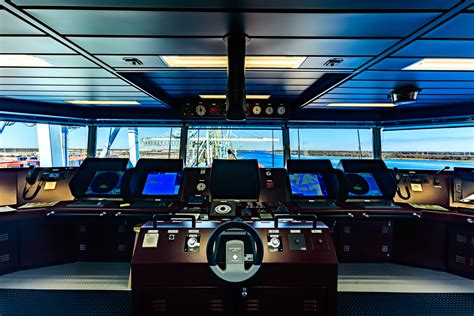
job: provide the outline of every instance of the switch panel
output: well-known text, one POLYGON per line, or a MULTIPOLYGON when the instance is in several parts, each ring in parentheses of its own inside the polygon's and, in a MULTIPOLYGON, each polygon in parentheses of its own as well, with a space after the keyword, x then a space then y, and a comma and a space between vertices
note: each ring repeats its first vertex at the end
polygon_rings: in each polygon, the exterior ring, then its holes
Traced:
POLYGON ((281 252, 283 251, 283 247, 281 235, 279 234, 268 234, 267 238, 268 250, 270 252, 281 252))
POLYGON ((186 235, 185 244, 184 248, 185 252, 199 252, 200 248, 200 234, 198 233, 190 233, 186 235))
POLYGON ((289 240, 289 247, 290 251, 305 251, 307 250, 304 234, 291 234, 288 236, 289 240))
POLYGON ((157 248, 158 245, 159 235, 157 231, 148 231, 144 236, 143 242, 142 244, 142 248, 157 248))

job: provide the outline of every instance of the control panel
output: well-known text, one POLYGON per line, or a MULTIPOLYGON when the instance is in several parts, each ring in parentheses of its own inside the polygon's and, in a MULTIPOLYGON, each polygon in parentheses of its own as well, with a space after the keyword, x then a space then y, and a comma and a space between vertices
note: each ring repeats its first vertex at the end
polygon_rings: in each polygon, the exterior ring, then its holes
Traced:
MULTIPOLYGON (((276 101, 267 101, 247 100, 245 107, 245 114, 248 119, 288 119, 289 106, 285 103, 276 101)), ((206 119, 218 118, 222 119, 225 118, 226 112, 226 102, 224 100, 218 102, 214 101, 199 101, 191 103, 187 103, 182 106, 182 116, 188 118, 208 118, 206 119)))

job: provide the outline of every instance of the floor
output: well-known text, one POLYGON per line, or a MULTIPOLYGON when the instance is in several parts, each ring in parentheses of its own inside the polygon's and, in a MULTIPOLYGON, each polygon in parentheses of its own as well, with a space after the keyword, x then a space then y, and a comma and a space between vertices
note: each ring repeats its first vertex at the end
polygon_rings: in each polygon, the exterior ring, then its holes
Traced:
MULTIPOLYGON (((468 279, 442 272, 392 264, 339 264, 338 301, 338 315, 445 315, 474 316, 474 280, 468 279)), ((18 315, 129 315, 131 303, 130 289, 128 287, 129 263, 106 263, 81 262, 22 271, 0 276, 0 316, 18 315)))

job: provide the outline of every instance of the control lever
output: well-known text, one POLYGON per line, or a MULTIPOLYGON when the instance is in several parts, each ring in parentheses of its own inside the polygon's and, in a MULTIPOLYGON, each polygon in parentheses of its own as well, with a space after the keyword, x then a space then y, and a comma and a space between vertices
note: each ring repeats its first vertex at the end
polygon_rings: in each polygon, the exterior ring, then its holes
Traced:
POLYGON ((168 220, 178 219, 182 219, 191 220, 192 222, 192 228, 195 228, 196 226, 196 219, 194 216, 190 215, 182 215, 164 214, 154 214, 152 218, 153 222, 153 228, 155 228, 157 227, 156 222, 157 224, 157 220, 170 221, 168 220))
POLYGON ((282 215, 276 214, 275 213, 274 218, 275 227, 277 230, 279 222, 281 219, 292 220, 298 219, 301 220, 311 220, 312 222, 312 228, 315 229, 317 228, 317 216, 315 215, 299 215, 301 214, 295 215, 282 215))
POLYGON ((445 166, 445 167, 437 172, 436 173, 433 179, 433 184, 436 188, 437 187, 441 185, 440 179, 439 181, 438 175, 443 172, 450 169, 450 166, 445 166))

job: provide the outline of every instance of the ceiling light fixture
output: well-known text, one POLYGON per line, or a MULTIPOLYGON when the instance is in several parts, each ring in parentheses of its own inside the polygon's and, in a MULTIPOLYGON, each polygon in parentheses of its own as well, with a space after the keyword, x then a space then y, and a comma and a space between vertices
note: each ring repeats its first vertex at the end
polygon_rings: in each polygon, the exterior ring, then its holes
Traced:
POLYGON ((330 107, 395 107, 396 105, 397 104, 389 103, 330 103, 326 105, 330 107))
POLYGON ((5 67, 53 67, 53 65, 42 59, 32 55, 0 55, 0 66, 5 67))
POLYGON ((403 70, 441 70, 464 71, 474 71, 474 58, 424 58, 402 69, 403 70))
MULTIPOLYGON (((226 99, 226 95, 199 95, 200 98, 205 99, 226 99)), ((270 95, 246 95, 246 99, 269 99, 270 97, 270 95)))
MULTIPOLYGON (((168 67, 193 68, 227 68, 227 56, 159 56, 168 67)), ((275 56, 247 56, 245 60, 246 68, 299 68, 306 59, 307 57, 276 56, 275 56)))
POLYGON ((122 101, 116 101, 96 100, 65 100, 65 102, 73 104, 86 105, 137 105, 141 104, 137 101, 126 101, 128 100, 122 101))

